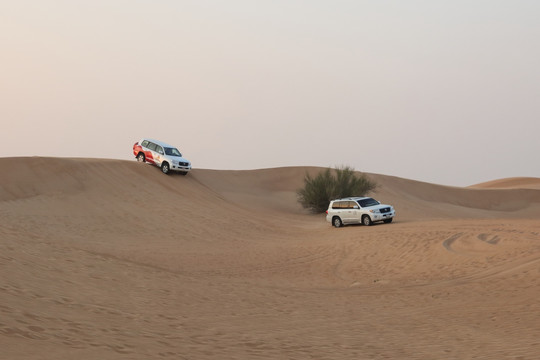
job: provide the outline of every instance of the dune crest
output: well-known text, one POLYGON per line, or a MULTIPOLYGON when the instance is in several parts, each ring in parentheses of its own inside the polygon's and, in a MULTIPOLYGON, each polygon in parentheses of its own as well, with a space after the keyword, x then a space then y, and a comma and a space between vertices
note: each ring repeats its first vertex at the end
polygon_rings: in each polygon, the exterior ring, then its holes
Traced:
POLYGON ((508 178, 495 180, 473 185, 469 188, 486 189, 531 189, 540 190, 540 178, 530 177, 514 177, 512 178, 508 178))

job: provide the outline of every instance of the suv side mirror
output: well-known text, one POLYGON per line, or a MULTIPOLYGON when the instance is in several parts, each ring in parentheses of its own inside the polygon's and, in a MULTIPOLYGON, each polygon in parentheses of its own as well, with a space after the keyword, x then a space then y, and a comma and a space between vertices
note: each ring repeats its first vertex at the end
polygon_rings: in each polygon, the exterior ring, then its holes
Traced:
POLYGON ((359 209, 359 206, 358 205, 354 205, 353 208, 355 209, 359 209))

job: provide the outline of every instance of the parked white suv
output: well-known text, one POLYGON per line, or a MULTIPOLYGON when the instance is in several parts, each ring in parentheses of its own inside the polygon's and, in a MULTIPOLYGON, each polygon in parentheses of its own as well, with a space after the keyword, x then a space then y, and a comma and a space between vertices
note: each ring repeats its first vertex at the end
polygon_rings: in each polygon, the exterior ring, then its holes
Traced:
POLYGON ((382 221, 386 223, 391 223, 395 215, 395 209, 390 205, 385 205, 370 197, 352 197, 348 198, 332 200, 329 205, 327 212, 326 220, 334 226, 338 228, 346 224, 363 224, 367 226, 371 225, 374 222, 382 221))
POLYGON ((146 162, 160 167, 163 173, 168 174, 171 170, 180 172, 180 174, 185 175, 191 170, 191 162, 181 156, 182 155, 178 149, 170 145, 156 140, 148 139, 142 139, 133 145, 133 154, 139 162, 146 162))

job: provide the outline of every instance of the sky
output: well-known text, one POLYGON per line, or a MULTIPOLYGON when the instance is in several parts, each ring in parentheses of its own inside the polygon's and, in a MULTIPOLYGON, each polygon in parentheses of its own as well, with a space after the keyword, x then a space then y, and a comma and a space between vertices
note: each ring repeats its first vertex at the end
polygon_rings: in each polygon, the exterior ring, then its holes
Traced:
POLYGON ((0 157, 37 156, 107 158, 134 161, 132 145, 144 136, 176 145, 195 168, 239 170, 292 166, 351 166, 357 170, 452 186, 465 186, 496 179, 523 176, 540 177, 540 41, 540 1, 534 0, 370 0, 86 0, 0 0, 0 157))

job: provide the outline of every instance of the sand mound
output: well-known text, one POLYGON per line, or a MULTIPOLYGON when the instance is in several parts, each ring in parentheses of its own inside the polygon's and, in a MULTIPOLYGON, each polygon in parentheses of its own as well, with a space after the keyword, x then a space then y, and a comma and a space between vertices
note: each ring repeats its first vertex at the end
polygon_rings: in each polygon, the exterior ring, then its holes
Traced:
POLYGON ((141 359, 200 359, 315 358, 328 359, 389 358, 412 359, 439 358, 535 358, 537 349, 540 283, 537 279, 540 260, 540 190, 529 188, 454 188, 369 173, 380 185, 373 196, 396 207, 398 215, 394 224, 332 228, 321 215, 308 214, 296 204, 296 190, 302 185, 305 172, 315 173, 320 169, 295 167, 244 171, 195 170, 187 176, 164 176, 158 168, 132 161, 41 158, 0 158, 0 265, 0 347, 6 359, 76 358, 141 359))
MULTIPOLYGON (((315 174, 322 169, 313 167, 294 167, 240 171, 224 171, 195 169, 184 182, 176 177, 164 178, 157 172, 127 161, 108 160, 37 158, 14 158, 0 159, 0 166, 4 170, 0 176, 0 200, 15 200, 39 196, 60 197, 78 194, 99 193, 102 198, 121 196, 131 197, 134 192, 140 197, 154 195, 159 198, 168 198, 170 192, 174 196, 204 197, 211 203, 216 197, 227 203, 249 209, 257 208, 266 211, 274 211, 299 214, 304 212, 296 201, 296 190, 301 187, 306 173, 315 174)), ((443 186, 376 174, 366 174, 380 185, 372 195, 381 201, 395 205, 404 219, 414 218, 457 217, 484 217, 501 216, 501 212, 508 212, 507 216, 535 218, 539 214, 540 192, 534 188, 540 184, 540 178, 517 178, 500 180, 465 188, 443 186)))
POLYGON ((540 178, 526 177, 515 177, 513 178, 509 178, 496 180, 482 183, 471 186, 471 188, 484 189, 531 189, 540 190, 540 178))

